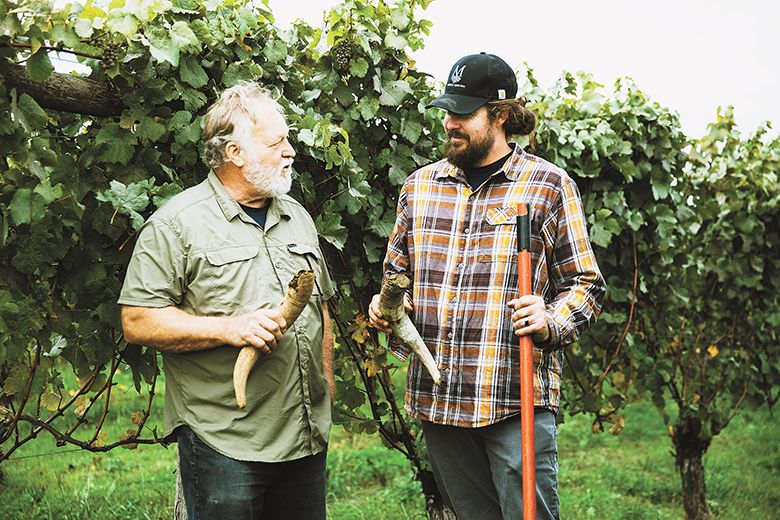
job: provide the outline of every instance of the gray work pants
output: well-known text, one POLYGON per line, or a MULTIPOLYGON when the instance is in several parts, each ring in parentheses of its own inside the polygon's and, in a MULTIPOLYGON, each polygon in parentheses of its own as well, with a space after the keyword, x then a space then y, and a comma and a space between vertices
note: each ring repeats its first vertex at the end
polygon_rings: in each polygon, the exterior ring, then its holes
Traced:
MULTIPOLYGON (((522 492, 521 421, 518 415, 494 424, 479 428, 467 428, 439 425, 423 421, 423 431, 436 482, 447 504, 461 520, 522 520, 522 492)), ((548 410, 535 409, 535 440, 537 519, 560 519, 557 483, 558 464, 557 455, 557 434, 554 414, 548 410)))

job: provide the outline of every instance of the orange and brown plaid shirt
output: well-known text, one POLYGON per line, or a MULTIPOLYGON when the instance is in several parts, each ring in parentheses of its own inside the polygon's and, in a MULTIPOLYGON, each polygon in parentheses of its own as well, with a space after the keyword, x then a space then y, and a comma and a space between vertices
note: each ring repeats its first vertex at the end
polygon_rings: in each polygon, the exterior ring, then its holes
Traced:
MULTIPOLYGON (((407 178, 400 193, 395 227, 389 241, 385 265, 385 273, 405 272, 413 277, 413 321, 441 370, 442 382, 436 386, 416 356, 411 357, 408 374, 405 408, 414 417, 436 423, 466 427, 482 427, 520 412, 519 339, 512 332, 511 310, 506 303, 517 296, 516 205, 524 201, 532 207, 532 261, 534 294, 544 296, 551 325, 551 341, 543 348, 534 348, 534 405, 557 411, 559 405, 562 352, 558 347, 575 342, 598 315, 606 286, 590 245, 584 213, 576 184, 563 170, 516 147, 502 169, 473 191, 461 170, 444 160, 421 168, 407 178)), ((390 346, 396 356, 404 360, 410 352, 395 341, 390 346)))

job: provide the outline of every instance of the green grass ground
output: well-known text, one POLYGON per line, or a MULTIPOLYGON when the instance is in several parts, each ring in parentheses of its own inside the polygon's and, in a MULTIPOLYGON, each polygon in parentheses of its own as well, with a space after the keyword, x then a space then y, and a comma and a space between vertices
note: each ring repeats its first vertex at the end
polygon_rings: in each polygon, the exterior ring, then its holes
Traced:
MULTIPOLYGON (((0 485, 0 519, 154 519, 171 518, 176 449, 142 445, 135 450, 118 449, 102 454, 56 447, 50 435, 43 435, 16 452, 13 458, 0 466, 6 478, 0 485)), ((587 417, 568 417, 559 429, 560 471, 560 494, 564 519, 683 519, 679 480, 671 454, 671 444, 661 419, 651 406, 639 403, 628 408, 626 426, 622 435, 592 434, 587 417)), ((777 519, 777 506, 780 502, 780 422, 765 411, 737 418, 713 443, 705 459, 709 500, 717 519, 777 519)), ((335 427, 328 460, 329 481, 328 506, 329 518, 340 520, 425 518, 420 487, 411 477, 410 466, 400 453, 388 451, 375 436, 351 435, 335 427)), ((130 427, 130 414, 142 406, 142 400, 123 384, 116 389, 118 419, 107 427, 111 439, 130 427)), ((159 424, 160 410, 154 410, 159 424)))

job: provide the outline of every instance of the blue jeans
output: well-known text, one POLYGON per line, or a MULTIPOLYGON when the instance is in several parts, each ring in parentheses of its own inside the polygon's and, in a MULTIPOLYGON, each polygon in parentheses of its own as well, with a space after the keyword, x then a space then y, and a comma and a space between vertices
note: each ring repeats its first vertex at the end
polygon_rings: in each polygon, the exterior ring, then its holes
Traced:
MULTIPOLYGON (((494 424, 480 428, 467 428, 439 425, 423 421, 423 431, 435 479, 446 503, 455 512, 459 519, 470 520, 516 520, 522 518, 522 484, 521 419, 518 415, 494 424)), ((556 520, 560 519, 557 481, 558 468, 557 449, 557 433, 554 414, 548 410, 535 409, 535 439, 537 519, 556 520)))
POLYGON ((220 454, 205 444, 186 426, 181 426, 176 429, 181 474, 188 520, 210 519, 315 520, 324 520, 326 516, 326 450, 315 455, 291 461, 272 463, 239 461, 220 454))

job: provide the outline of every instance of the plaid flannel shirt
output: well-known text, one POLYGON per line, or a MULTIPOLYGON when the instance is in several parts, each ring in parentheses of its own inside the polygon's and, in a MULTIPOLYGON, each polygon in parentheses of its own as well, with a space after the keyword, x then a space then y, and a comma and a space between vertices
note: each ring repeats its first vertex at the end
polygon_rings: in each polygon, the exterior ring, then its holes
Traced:
MULTIPOLYGON (((544 297, 552 337, 543 348, 534 348, 534 405, 558 412, 563 346, 575 342, 598 315, 606 287, 590 245, 584 213, 576 184, 563 170, 516 147, 502 169, 474 191, 469 186, 462 171, 445 160, 420 168, 406 179, 399 196, 396 225, 391 235, 384 267, 386 273, 404 272, 413 277, 413 310, 412 319, 441 370, 442 382, 436 385, 415 355, 410 361, 405 404, 410 415, 433 423, 480 428, 520 412, 519 359, 519 339, 513 332, 509 301, 517 296, 516 207, 521 201, 531 204, 533 293, 544 297)), ((404 361, 410 352, 394 340, 390 351, 404 361)))

